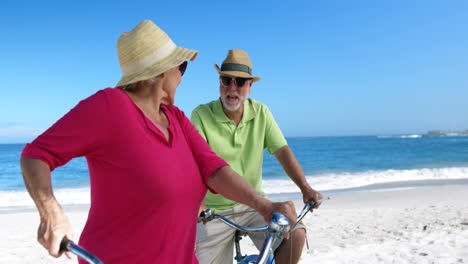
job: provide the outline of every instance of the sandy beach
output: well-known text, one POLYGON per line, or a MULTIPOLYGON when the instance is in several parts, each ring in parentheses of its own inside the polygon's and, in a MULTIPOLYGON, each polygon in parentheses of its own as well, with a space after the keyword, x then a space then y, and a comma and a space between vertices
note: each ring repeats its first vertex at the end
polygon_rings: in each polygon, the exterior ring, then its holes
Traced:
POLYGON ((306 221, 309 228, 310 249, 305 251, 303 263, 468 263, 468 186, 448 186, 426 187, 405 190, 369 192, 335 196, 309 217, 306 221))
MULTIPOLYGON (((468 263, 468 185, 450 186, 441 185, 408 189, 355 192, 338 194, 322 204, 321 208, 308 215, 304 220, 308 228, 309 249, 304 249, 302 263, 468 263)), ((36 231, 39 219, 37 212, 32 210, 0 212, 0 231, 0 263, 76 263, 76 260, 69 260, 64 257, 57 259, 48 256, 46 251, 36 242, 36 231)), ((65 210, 73 225, 76 238, 83 227, 87 214, 87 207, 70 207, 65 210)), ((246 252, 253 252, 254 248, 249 242, 243 245, 246 252)), ((297 209, 302 210, 302 201, 296 200, 297 209)))

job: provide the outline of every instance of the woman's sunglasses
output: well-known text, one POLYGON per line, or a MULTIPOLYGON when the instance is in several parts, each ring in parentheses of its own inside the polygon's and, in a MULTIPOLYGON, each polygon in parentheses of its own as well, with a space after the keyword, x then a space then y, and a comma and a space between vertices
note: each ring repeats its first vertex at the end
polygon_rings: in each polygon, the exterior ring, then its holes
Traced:
POLYGON ((246 81, 251 80, 251 78, 243 78, 239 77, 233 78, 226 76, 220 76, 220 79, 223 86, 230 86, 232 81, 234 81, 235 85, 238 87, 242 87, 245 85, 246 81))
POLYGON ((179 70, 181 74, 181 76, 183 76, 187 68, 188 63, 186 62, 188 61, 184 61, 179 67, 179 70))

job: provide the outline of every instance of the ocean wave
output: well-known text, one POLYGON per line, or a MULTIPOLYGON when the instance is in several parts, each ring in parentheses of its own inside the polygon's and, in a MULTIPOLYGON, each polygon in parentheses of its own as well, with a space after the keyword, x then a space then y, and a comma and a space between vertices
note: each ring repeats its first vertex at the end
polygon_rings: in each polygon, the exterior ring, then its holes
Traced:
MULTIPOLYGON (((364 187, 369 185, 413 181, 436 180, 468 179, 468 167, 453 167, 451 168, 431 168, 407 170, 392 170, 370 171, 359 173, 347 173, 325 174, 311 176, 307 176, 307 180, 314 189, 321 191, 339 190, 343 189, 364 187)), ((90 201, 90 192, 89 188, 57 188, 54 190, 55 196, 61 205, 89 205, 90 201)), ((34 204, 30 196, 24 189, 20 191, 0 191, 0 210, 21 207, 34 208, 34 204)), ((289 178, 285 177, 278 179, 263 179, 263 190, 268 194, 280 194, 301 192, 299 189, 289 178)))
MULTIPOLYGON (((61 205, 85 205, 90 203, 90 193, 89 188, 72 188, 62 189, 58 188, 54 190, 54 194, 56 198, 61 205)), ((19 207, 32 208, 35 206, 33 200, 25 190, 17 190, 13 191, 0 191, 0 208, 19 207)))
POLYGON ((420 138, 423 136, 419 134, 408 134, 410 135, 406 135, 390 136, 377 136, 377 138, 420 138))
MULTIPOLYGON (((468 167, 453 167, 451 168, 430 168, 406 170, 394 170, 368 171, 360 173, 347 173, 325 174, 310 176, 306 176, 309 183, 314 189, 322 191, 335 190, 364 187, 369 185, 402 182, 416 181, 439 180, 468 179, 468 167)), ((268 194, 291 193, 300 192, 299 188, 287 177, 280 179, 263 179, 263 190, 268 194)))

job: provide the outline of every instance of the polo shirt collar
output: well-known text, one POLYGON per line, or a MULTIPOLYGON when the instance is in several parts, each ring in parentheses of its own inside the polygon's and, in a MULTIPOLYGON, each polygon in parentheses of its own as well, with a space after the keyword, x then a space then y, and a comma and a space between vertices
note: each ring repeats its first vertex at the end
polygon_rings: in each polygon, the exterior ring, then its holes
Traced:
MULTIPOLYGON (((244 111, 242 119, 240 123, 241 124, 245 122, 247 122, 254 118, 257 112, 257 110, 252 103, 251 99, 248 98, 244 103, 244 111)), ((214 106, 214 114, 216 122, 229 122, 231 121, 226 115, 223 110, 223 109, 220 97, 216 102, 214 106)))

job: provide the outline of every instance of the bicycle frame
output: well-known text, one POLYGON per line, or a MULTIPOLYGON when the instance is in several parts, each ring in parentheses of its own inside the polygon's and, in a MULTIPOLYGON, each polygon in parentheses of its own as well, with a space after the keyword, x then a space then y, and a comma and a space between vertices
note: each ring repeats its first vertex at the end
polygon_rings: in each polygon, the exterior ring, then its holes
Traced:
MULTIPOLYGON (((245 264, 254 263, 258 259, 259 255, 255 254, 251 255, 242 255, 240 245, 240 241, 242 238, 242 236, 246 236, 247 234, 246 232, 242 232, 238 230, 237 229, 234 236, 235 238, 235 250, 236 254, 234 258, 235 259, 237 264, 245 264)), ((266 262, 268 264, 275 264, 274 257, 273 253, 271 251, 268 255, 266 262)))

